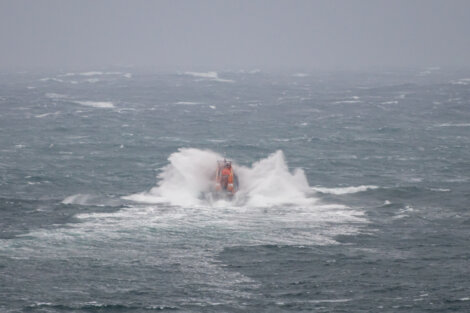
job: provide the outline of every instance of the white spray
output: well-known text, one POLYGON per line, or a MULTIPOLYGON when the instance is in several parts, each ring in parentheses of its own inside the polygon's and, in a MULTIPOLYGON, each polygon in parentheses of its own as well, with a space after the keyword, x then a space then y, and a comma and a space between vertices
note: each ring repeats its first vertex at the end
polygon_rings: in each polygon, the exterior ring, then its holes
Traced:
MULTIPOLYGON (((215 172, 217 161, 224 158, 220 155, 208 150, 202 150, 191 148, 183 148, 168 157, 170 163, 162 169, 162 173, 158 177, 158 186, 153 188, 148 192, 141 193, 125 197, 129 200, 148 203, 168 203, 181 206, 193 206, 215 204, 200 196, 208 193, 214 185, 213 177, 215 172)), ((261 207, 267 206, 286 205, 308 206, 314 203, 315 199, 308 196, 310 189, 304 173, 301 169, 296 169, 291 173, 288 168, 282 151, 277 151, 265 159, 255 162, 250 168, 233 164, 234 170, 239 177, 240 189, 231 203, 238 206, 261 207)))

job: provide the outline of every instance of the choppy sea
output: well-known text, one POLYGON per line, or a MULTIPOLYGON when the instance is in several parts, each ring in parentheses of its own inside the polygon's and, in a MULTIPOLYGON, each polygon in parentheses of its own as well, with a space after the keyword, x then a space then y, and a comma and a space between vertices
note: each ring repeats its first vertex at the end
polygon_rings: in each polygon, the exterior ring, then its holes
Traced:
POLYGON ((206 72, 160 72, 156 70, 123 68, 80 71, 29 71, 0 73, 0 312, 243 312, 470 312, 470 70, 437 68, 363 71, 269 72, 253 70, 206 72), (232 159, 240 181, 240 190, 232 201, 213 199, 208 192, 217 159, 232 159))

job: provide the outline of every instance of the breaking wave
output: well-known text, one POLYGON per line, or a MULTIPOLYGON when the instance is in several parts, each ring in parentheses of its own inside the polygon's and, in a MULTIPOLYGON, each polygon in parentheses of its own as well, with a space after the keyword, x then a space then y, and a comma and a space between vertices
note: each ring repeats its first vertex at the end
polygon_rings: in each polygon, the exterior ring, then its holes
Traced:
POLYGON ((190 76, 198 78, 210 80, 220 82, 228 82, 232 83, 235 81, 228 79, 224 79, 220 78, 217 72, 212 71, 210 72, 186 72, 183 74, 190 76))
MULTIPOLYGON (((168 203, 183 206, 206 205, 217 205, 207 197, 213 185, 213 177, 217 160, 222 160, 223 156, 209 150, 202 150, 191 148, 184 148, 172 154, 168 159, 170 163, 162 169, 161 173, 158 177, 158 185, 149 191, 128 196, 124 199, 138 202, 149 203, 168 203)), ((311 196, 311 190, 303 170, 298 168, 291 172, 287 166, 283 152, 279 150, 266 158, 254 163, 249 167, 241 166, 234 163, 233 167, 239 178, 240 188, 232 203, 238 206, 261 207, 281 205, 308 206, 316 202, 316 199, 311 196)))
POLYGON ((316 187, 312 187, 312 190, 322 193, 338 195, 349 194, 356 193, 379 188, 378 186, 370 185, 362 185, 360 186, 343 187, 335 188, 316 187))
POLYGON ((113 108, 115 107, 113 103, 112 102, 98 101, 75 101, 73 102, 84 106, 99 108, 113 108))

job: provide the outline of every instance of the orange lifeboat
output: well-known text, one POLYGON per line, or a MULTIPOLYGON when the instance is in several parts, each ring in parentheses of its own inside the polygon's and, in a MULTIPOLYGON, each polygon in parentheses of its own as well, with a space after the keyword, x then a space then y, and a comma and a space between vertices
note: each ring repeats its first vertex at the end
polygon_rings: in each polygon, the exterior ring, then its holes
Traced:
POLYGON ((231 161, 224 160, 217 162, 217 167, 215 179, 215 190, 220 194, 224 194, 230 197, 234 195, 238 190, 238 178, 234 172, 231 161))

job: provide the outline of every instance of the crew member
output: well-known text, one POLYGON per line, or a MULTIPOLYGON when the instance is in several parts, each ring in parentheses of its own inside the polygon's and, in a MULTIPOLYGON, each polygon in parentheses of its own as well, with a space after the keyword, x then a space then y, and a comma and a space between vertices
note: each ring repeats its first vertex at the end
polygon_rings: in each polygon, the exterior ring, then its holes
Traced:
POLYGON ((222 169, 221 178, 221 184, 224 189, 227 189, 227 185, 229 181, 229 177, 231 174, 231 165, 230 163, 226 163, 223 170, 222 169))

